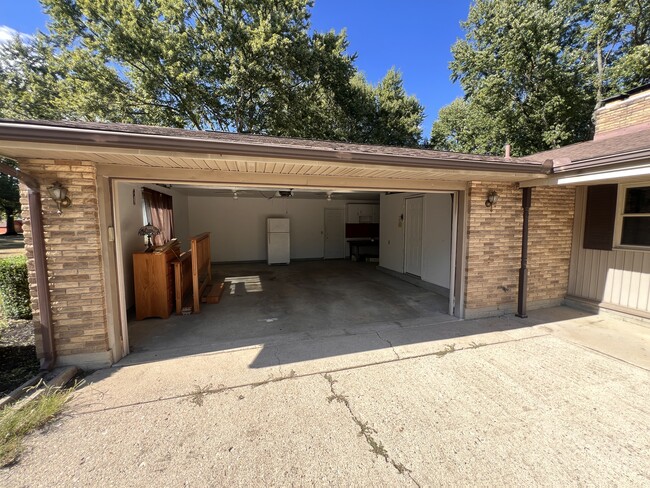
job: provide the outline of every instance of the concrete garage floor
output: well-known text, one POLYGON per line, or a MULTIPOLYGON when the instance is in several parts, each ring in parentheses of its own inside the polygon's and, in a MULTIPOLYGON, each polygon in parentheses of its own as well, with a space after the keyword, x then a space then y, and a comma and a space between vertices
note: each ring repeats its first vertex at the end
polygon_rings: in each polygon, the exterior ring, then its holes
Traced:
POLYGON ((225 281, 226 287, 219 304, 202 304, 201 313, 188 316, 173 315, 168 319, 154 318, 129 322, 129 337, 132 354, 125 361, 132 362, 181 356, 191 353, 221 350, 288 339, 304 339, 378 326, 382 323, 414 324, 423 321, 430 323, 453 320, 448 314, 448 299, 428 290, 376 270, 376 263, 354 262, 343 260, 294 262, 287 266, 270 266, 262 263, 213 265, 213 282, 225 281))
POLYGON ((0 471, 0 486, 327 486, 650 486, 650 329, 636 324, 561 307, 531 312, 525 321, 509 315, 489 319, 366 329, 352 333, 255 346, 105 369, 90 374, 65 415, 48 428, 29 437, 24 455, 16 466, 0 471), (260 357, 275 358, 264 367, 255 367, 260 357))

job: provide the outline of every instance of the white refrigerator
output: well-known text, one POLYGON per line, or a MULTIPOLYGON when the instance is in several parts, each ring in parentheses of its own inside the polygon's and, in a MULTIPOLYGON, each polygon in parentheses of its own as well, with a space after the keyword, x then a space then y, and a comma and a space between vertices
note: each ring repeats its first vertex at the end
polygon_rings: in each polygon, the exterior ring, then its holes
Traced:
POLYGON ((290 220, 287 218, 267 218, 267 264, 289 264, 290 260, 290 220))

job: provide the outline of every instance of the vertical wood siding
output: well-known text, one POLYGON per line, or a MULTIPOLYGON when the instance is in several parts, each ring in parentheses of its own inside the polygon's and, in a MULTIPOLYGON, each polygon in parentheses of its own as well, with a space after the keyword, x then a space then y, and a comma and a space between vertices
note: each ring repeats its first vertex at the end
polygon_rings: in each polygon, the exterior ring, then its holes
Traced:
POLYGON ((615 249, 610 251, 583 249, 583 240, 585 213, 586 191, 585 186, 577 189, 573 241, 573 247, 571 260, 568 295, 641 311, 650 312, 650 251, 639 251, 615 249))

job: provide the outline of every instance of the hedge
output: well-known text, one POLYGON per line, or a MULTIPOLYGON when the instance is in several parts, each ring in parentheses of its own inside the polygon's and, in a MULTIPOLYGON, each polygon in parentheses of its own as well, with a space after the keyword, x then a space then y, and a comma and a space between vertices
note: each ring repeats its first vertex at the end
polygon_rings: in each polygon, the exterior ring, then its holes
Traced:
POLYGON ((5 319, 31 319, 32 315, 29 290, 26 260, 26 256, 15 256, 1 259, 0 260, 0 310, 5 319))

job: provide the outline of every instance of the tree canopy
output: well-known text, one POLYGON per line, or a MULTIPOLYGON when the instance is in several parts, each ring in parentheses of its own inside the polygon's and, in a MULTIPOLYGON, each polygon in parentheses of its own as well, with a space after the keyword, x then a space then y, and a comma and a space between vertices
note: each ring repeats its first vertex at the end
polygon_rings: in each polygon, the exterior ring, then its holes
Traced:
POLYGON ((452 80, 460 82, 466 96, 443 108, 432 128, 430 145, 438 149, 495 154, 502 154, 504 144, 511 143, 514 155, 522 155, 588 139, 592 133, 591 117, 594 108, 605 97, 650 81, 650 4, 637 0, 476 0, 462 26, 466 34, 464 39, 460 39, 452 46, 453 60, 450 64, 452 80))
MULTIPOLYGON (((0 172, 0 208, 6 219, 6 230, 4 235, 16 235, 17 233, 14 227, 14 220, 15 214, 20 212, 20 198, 18 180, 14 177, 0 172)), ((15 161, 7 158, 0 157, 0 163, 8 164, 15 167, 15 161)))
POLYGON ((312 32, 309 20, 313 0, 113 0, 105 3, 94 0, 40 0, 49 16, 48 35, 40 33, 27 43, 17 39, 0 47, 0 116, 6 117, 116 121, 187 128, 233 131, 399 145, 417 145, 421 140, 422 105, 404 92, 401 74, 392 69, 377 86, 369 85, 355 67, 355 55, 347 54, 348 44, 345 32, 312 32))

